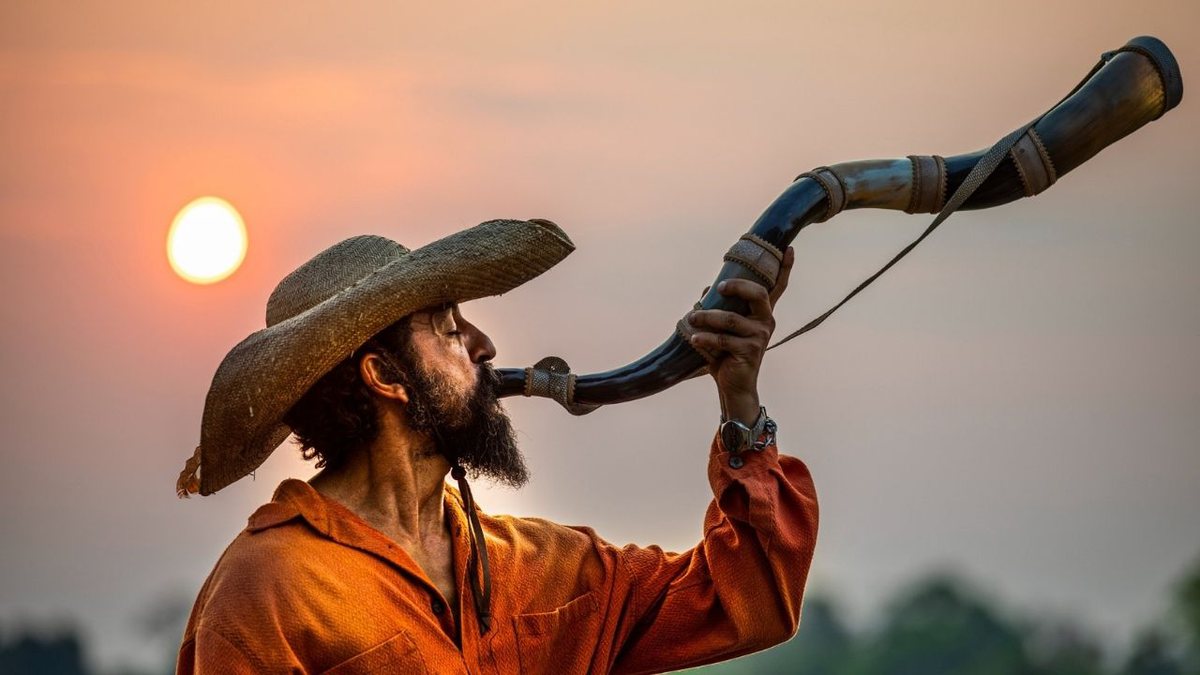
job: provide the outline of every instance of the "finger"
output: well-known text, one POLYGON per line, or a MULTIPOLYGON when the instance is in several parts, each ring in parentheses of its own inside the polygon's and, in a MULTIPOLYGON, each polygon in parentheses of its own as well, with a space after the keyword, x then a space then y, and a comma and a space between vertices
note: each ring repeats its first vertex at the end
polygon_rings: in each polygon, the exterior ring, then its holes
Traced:
POLYGON ((760 357, 763 351, 764 343, 760 340, 753 338, 738 337, 728 333, 718 333, 701 331, 693 334, 690 339, 691 344, 705 350, 714 355, 727 354, 731 356, 745 358, 760 357))
POLYGON ((688 318, 689 323, 696 328, 710 332, 724 332, 743 337, 752 337, 757 336, 761 338, 769 337, 770 330, 759 322, 754 321, 735 312, 713 309, 715 310, 699 310, 689 313, 688 318))
POLYGON ((770 294, 770 303, 773 308, 778 300, 786 289, 788 284, 793 265, 795 261, 795 254, 794 247, 789 246, 784 253, 781 269, 777 277, 776 283, 770 294))
POLYGON ((750 310, 750 317, 760 319, 768 319, 772 317, 772 307, 767 289, 757 282, 746 279, 728 279, 718 284, 718 291, 723 295, 742 299, 747 302, 750 310))
POLYGON ((711 288, 711 284, 710 286, 706 286, 702 291, 699 298, 703 299, 709 291, 711 288))

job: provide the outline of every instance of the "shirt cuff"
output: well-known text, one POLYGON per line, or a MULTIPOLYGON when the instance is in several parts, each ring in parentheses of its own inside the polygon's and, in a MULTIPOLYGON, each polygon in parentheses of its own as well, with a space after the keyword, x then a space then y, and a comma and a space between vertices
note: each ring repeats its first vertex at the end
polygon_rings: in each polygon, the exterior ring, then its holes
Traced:
POLYGON ((709 476, 715 494, 719 496, 724 486, 731 482, 740 480, 761 473, 779 465, 779 459, 777 442, 773 442, 761 450, 751 448, 738 453, 726 451, 718 432, 714 436, 710 447, 709 476))

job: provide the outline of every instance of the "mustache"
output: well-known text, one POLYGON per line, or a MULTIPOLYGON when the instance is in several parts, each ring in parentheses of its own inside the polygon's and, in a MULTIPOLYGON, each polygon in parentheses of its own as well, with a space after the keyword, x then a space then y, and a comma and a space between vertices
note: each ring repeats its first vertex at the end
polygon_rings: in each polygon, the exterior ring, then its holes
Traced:
POLYGON ((499 397, 501 382, 501 378, 499 372, 494 368, 490 362, 484 362, 478 365, 478 379, 477 390, 491 397, 499 397))

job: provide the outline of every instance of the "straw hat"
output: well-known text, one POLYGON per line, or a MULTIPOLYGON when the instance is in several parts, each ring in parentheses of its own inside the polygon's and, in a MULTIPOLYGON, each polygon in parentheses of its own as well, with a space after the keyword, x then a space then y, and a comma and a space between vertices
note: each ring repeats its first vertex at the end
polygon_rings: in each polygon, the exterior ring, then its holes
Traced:
POLYGON ((272 292, 267 304, 265 328, 250 335, 226 354, 215 375, 205 402, 200 442, 177 482, 178 495, 213 493, 254 471, 291 433, 281 419, 312 385, 379 331, 418 309, 445 302, 460 302, 504 293, 543 273, 575 249, 573 243, 559 227, 548 220, 490 220, 412 251, 386 238, 369 235, 353 237, 328 248, 285 277, 272 292))

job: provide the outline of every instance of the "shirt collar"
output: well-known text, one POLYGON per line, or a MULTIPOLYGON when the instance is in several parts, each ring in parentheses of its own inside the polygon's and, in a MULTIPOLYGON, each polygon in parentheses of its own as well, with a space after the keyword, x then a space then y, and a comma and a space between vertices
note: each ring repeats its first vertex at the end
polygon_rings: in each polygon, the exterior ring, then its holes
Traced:
POLYGON ((303 516, 314 528, 326 533, 328 528, 320 525, 327 523, 328 518, 324 501, 316 491, 306 483, 297 479, 286 479, 278 486, 272 497, 272 501, 261 506, 248 518, 247 531, 256 532, 281 525, 297 517, 303 516))
MULTIPOLYGON (((307 482, 297 479, 286 479, 276 488, 271 501, 259 507, 248 519, 247 531, 254 533, 284 524, 296 518, 302 518, 315 530, 330 538, 340 541, 350 538, 346 523, 359 521, 358 517, 343 506, 322 495, 307 482)), ((467 521, 461 497, 454 487, 444 484, 444 505, 456 540, 466 533, 467 521)))

